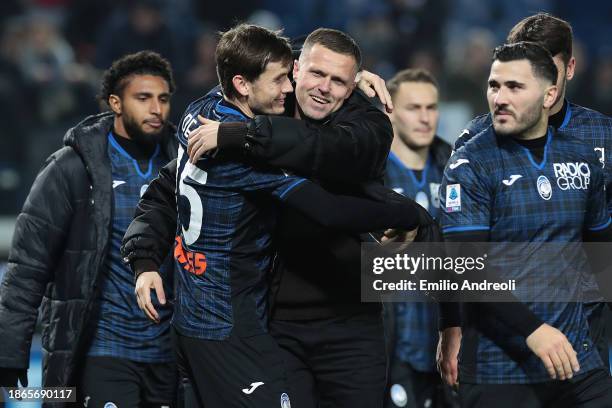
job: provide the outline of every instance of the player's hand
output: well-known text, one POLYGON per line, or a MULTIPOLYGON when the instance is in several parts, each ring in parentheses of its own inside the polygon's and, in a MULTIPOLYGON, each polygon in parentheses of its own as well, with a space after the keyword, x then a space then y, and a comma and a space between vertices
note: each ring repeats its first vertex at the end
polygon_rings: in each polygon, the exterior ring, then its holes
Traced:
POLYGON ((151 300, 151 289, 155 290, 159 301, 161 305, 165 305, 166 301, 161 275, 156 271, 142 272, 138 277, 135 288, 135 293, 137 297, 138 306, 145 314, 149 319, 159 324, 159 316, 151 300))
POLYGON ((207 119, 200 115, 198 115, 198 120, 203 124, 189 134, 188 141, 187 153, 189 156, 189 161, 194 165, 204 153, 214 149, 218 146, 218 131, 220 122, 207 119))
POLYGON ((573 374, 579 371, 580 367, 577 358, 577 354, 570 343, 562 332, 555 328, 547 324, 543 324, 528 336, 526 340, 527 345, 533 353, 541 359, 549 374, 552 379, 566 380, 572 378, 573 374))
POLYGON ((458 385, 458 356, 460 348, 462 335, 461 328, 459 327, 450 327, 439 333, 439 339, 437 347, 436 357, 437 367, 443 381, 450 386, 454 386, 458 385))
POLYGON ((27 387, 28 384, 27 369, 5 368, 0 368, 0 387, 9 387, 14 388, 18 387, 18 381, 20 382, 22 387, 27 387))
POLYGON ((393 110, 393 103, 384 80, 379 76, 363 69, 359 74, 357 84, 358 88, 371 98, 377 95, 381 102, 385 107, 386 111, 390 114, 393 110))
POLYGON ((408 231, 400 229, 387 229, 384 233, 383 237, 381 239, 382 243, 396 242, 401 243, 410 243, 414 241, 418 232, 418 227, 408 231))

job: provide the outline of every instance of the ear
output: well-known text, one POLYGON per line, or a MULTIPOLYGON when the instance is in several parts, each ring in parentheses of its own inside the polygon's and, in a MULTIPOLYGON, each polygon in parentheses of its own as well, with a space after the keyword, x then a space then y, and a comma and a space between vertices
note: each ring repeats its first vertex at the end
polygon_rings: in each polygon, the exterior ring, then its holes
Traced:
POLYGON ((250 87, 248 81, 241 75, 235 75, 232 79, 232 84, 234 88, 237 92, 240 95, 244 97, 249 96, 250 87))
POLYGON ((550 85, 550 86, 546 88, 544 95, 543 107, 546 109, 550 109, 554 104, 557 98, 558 91, 558 87, 555 85, 550 85))
POLYGON ((295 59, 297 60, 294 60, 293 69, 293 74, 292 72, 293 80, 295 81, 297 77, 299 70, 299 60, 295 59))
POLYGON ((571 57, 567 65, 566 72, 566 80, 571 80, 573 77, 575 73, 575 71, 576 61, 574 57, 571 57))
POLYGON ((108 104, 113 112, 119 116, 122 112, 122 103, 120 97, 116 95, 112 94, 111 94, 108 99, 108 104))

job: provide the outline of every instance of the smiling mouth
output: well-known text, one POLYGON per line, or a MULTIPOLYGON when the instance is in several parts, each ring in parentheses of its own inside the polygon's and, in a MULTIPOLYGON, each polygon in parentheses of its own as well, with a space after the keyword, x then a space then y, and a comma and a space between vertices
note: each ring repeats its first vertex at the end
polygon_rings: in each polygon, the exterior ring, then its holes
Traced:
POLYGON ((329 101, 325 99, 314 95, 310 95, 310 96, 316 103, 321 104, 325 104, 329 103, 329 101))

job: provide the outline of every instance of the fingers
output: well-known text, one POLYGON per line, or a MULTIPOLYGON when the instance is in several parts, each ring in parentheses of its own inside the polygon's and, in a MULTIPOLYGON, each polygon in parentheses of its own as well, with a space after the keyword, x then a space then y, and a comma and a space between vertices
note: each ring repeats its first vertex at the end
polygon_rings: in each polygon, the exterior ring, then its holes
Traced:
POLYGON ((567 342, 565 346, 565 349, 566 353, 569 357, 570 363, 574 373, 576 373, 580 370, 580 366, 577 358, 577 354, 569 342, 567 342))
POLYGON ((161 305, 165 305, 166 303, 165 293, 163 287, 163 283, 161 279, 155 279, 153 283, 154 284, 154 288, 156 292, 158 300, 159 301, 161 305))
POLYGON ((209 150, 207 146, 203 140, 202 142, 197 145, 191 153, 189 159, 192 164, 194 164, 209 150))
POLYGON ((562 368, 562 374, 559 378, 563 380, 573 378, 573 372, 570 361, 570 355, 565 352, 565 350, 560 351, 562 352, 557 353, 558 356, 561 361, 562 365, 561 370, 562 368))
POLYGON ((140 308, 150 320, 159 323, 159 316, 153 305, 151 301, 150 291, 154 286, 151 281, 151 280, 143 277, 143 279, 139 278, 137 284, 136 290, 137 297, 137 301, 140 308))
POLYGON ((552 361, 547 354, 541 357, 541 359, 551 379, 556 379, 556 374, 554 365, 552 361))
POLYGON ((199 121, 203 124, 206 124, 211 122, 213 121, 206 118, 201 115, 198 115, 197 117, 199 121))

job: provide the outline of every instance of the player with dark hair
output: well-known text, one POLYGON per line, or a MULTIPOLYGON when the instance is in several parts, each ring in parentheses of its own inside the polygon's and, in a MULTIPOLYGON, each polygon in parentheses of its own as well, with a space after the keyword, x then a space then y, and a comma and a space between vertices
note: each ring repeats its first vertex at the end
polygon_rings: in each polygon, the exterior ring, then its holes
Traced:
POLYGON ((580 248, 571 253, 567 244, 562 255, 540 261, 548 243, 578 243, 582 241, 608 241, 612 233, 610 214, 607 210, 603 174, 592 147, 571 135, 548 126, 549 111, 557 99, 557 69, 549 52, 536 43, 520 42, 495 48, 487 94, 493 125, 480 133, 453 154, 445 170, 441 191, 441 222, 446 241, 455 242, 499 242, 493 249, 486 268, 503 278, 531 282, 514 292, 517 302, 464 303, 462 317, 457 309, 441 308, 442 320, 450 327, 462 326, 463 334, 459 363, 459 394, 465 407, 606 407, 612 405, 612 381, 589 333, 588 310, 584 303, 577 301, 583 297, 584 274, 576 271, 589 270, 587 254, 580 248), (564 183, 571 171, 562 170, 567 163, 581 169, 577 180, 572 179, 571 185, 564 183), (499 260, 499 253, 515 255, 499 260))
MULTIPOLYGON (((3 339, 0 351, 0 386, 16 386, 18 378, 26 386, 30 346, 39 306, 41 310, 43 361, 43 387, 77 386, 79 402, 91 407, 115 406, 126 407, 172 405, 176 394, 176 370, 171 346, 170 329, 171 308, 160 309, 159 324, 151 323, 141 312, 133 295, 133 274, 123 260, 119 250, 122 238, 142 193, 161 168, 177 154, 172 136, 174 128, 168 121, 174 82, 170 64, 157 53, 143 51, 120 58, 104 73, 99 97, 110 106, 111 112, 88 117, 67 132, 64 138, 64 147, 51 155, 36 178, 16 224, 7 272, 0 287, 0 335, 3 339)), ((173 270, 167 261, 159 267, 164 276, 173 270)), ((166 282, 173 282, 170 274, 166 282)))
MULTIPOLYGON (((301 385, 287 378, 283 354, 268 332, 267 276, 272 264, 271 237, 278 209, 273 200, 278 201, 313 219, 323 227, 356 233, 396 226, 412 230, 423 222, 418 204, 387 191, 391 200, 377 201, 342 195, 333 195, 308 180, 262 166, 252 167, 238 162, 221 152, 213 156, 204 156, 194 166, 185 152, 190 137, 199 127, 198 116, 226 122, 246 121, 257 113, 275 114, 283 112, 285 95, 293 89, 288 77, 291 61, 291 49, 285 39, 261 27, 246 25, 238 25, 222 35, 218 46, 216 63, 223 90, 215 89, 191 104, 183 116, 177 136, 180 143, 176 176, 178 219, 175 256, 178 275, 173 325, 178 335, 178 348, 185 361, 186 368, 204 406, 240 406, 267 407, 277 405, 288 406, 292 387, 301 385), (254 60, 250 78, 242 74, 241 55, 259 56, 266 64, 254 60), (226 86, 233 87, 232 97, 227 96, 226 86)), ((148 297, 150 287, 159 287, 160 276, 157 272, 144 271, 138 275, 136 286, 140 304, 152 319, 157 319, 156 312, 148 297)), ((354 86, 349 77, 356 74, 353 56, 343 56, 337 63, 351 69, 343 80, 345 94, 354 86)))
MULTIPOLYGON (((385 345, 380 303, 360 303, 360 245, 362 237, 325 227, 304 217, 299 211, 283 208, 273 244, 276 251, 271 299, 270 332, 280 347, 292 388, 292 398, 299 407, 382 407, 386 372, 385 345)), ((359 92, 351 92, 358 67, 354 41, 344 33, 329 29, 319 29, 311 33, 308 50, 294 64, 295 98, 287 97, 287 114, 293 117, 257 115, 247 122, 211 122, 190 133, 188 151, 192 163, 202 156, 202 152, 219 146, 219 152, 231 154, 245 162, 292 170, 297 174, 318 179, 329 191, 375 194, 372 189, 382 177, 393 131, 387 117, 359 92), (341 51, 334 51, 312 40, 315 33, 329 46, 341 51), (327 113, 323 120, 311 119, 311 115, 318 118, 327 113)), ((126 254, 132 259, 136 272, 153 270, 168 252, 176 230, 176 205, 174 195, 173 169, 168 169, 150 186, 151 193, 143 197, 140 214, 126 236, 126 254)), ((391 105, 383 80, 368 81, 387 104, 391 105)))
MULTIPOLYGON (((406 69, 399 72, 386 83, 395 107, 389 115, 393 127, 394 137, 386 168, 385 185, 404 195, 413 199, 427 210, 433 218, 438 218, 439 208, 438 192, 444 168, 451 152, 451 146, 436 135, 439 117, 439 89, 437 81, 430 72, 422 69, 406 69)), ((442 406, 445 396, 435 363, 437 338, 437 305, 431 302, 394 302, 385 306, 385 326, 390 337, 390 366, 386 407, 400 406, 442 406)))
MULTIPOLYGON (((523 41, 529 41, 538 43, 550 52, 558 72, 556 83, 558 89, 557 98, 549 111, 549 125, 556 129, 573 135, 591 145, 602 165, 605 179, 608 208, 612 213, 612 118, 587 108, 574 104, 565 99, 567 84, 574 76, 576 62, 573 53, 573 35, 571 25, 566 21, 546 13, 539 13, 522 19, 510 31, 507 38, 508 43, 523 41)), ((585 298, 589 312, 591 331, 603 360, 608 361, 608 337, 606 328, 609 311, 608 306, 602 302, 602 296, 594 276, 588 273, 585 277, 585 298)), ((456 151, 474 136, 492 125, 492 117, 490 113, 474 118, 461 133, 454 146, 456 151)), ((452 377, 456 376, 456 354, 459 340, 446 336, 450 348, 444 347, 448 352, 440 355, 442 361, 442 369, 452 377)), ((457 329, 448 329, 449 335, 452 330, 457 334, 457 329)))

